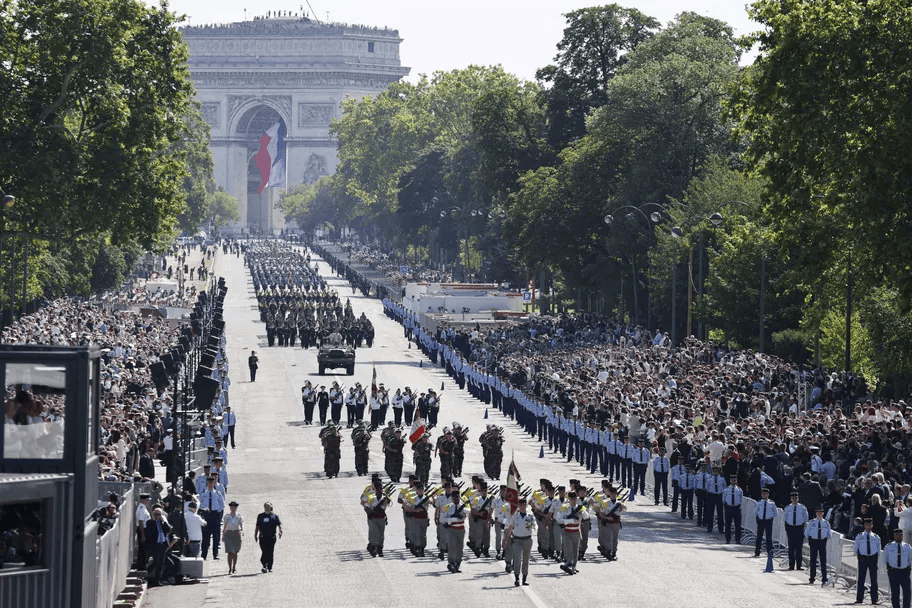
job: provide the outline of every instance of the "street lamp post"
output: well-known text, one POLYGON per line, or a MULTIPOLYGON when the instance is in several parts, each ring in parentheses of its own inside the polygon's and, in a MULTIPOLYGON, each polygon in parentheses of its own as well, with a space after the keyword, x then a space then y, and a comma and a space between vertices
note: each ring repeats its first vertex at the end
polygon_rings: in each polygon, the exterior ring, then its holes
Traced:
POLYGON ((469 217, 481 216, 483 212, 477 209, 464 209, 458 206, 451 206, 439 212, 442 219, 448 215, 452 215, 452 211, 458 211, 463 218, 464 222, 465 246, 465 257, 463 267, 463 282, 469 282, 468 276, 469 262, 469 217))
MULTIPOLYGON (((604 222, 610 226, 614 224, 615 218, 613 214, 621 210, 628 209, 632 210, 627 213, 625 217, 629 219, 634 216, 634 211, 638 213, 646 220, 650 236, 652 229, 652 225, 661 221, 661 214, 657 212, 652 212, 648 217, 641 207, 627 205, 618 208, 604 217, 604 222)), ((631 254, 632 279, 632 283, 634 311, 634 323, 639 326, 639 315, 637 285, 636 256, 631 254)), ((647 323, 647 327, 651 325, 651 284, 647 294, 648 300, 647 323)), ((623 300, 623 292, 621 296, 623 300)))

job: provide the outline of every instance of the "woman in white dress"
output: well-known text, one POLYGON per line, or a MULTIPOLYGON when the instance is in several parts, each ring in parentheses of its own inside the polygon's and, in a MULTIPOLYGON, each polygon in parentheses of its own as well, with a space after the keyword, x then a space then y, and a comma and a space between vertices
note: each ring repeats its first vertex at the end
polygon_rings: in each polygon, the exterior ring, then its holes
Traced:
POLYGON ((239 552, 242 544, 243 518, 237 511, 238 503, 232 500, 229 504, 230 512, 224 515, 222 536, 225 547, 229 569, 229 574, 236 574, 236 566, 239 552))

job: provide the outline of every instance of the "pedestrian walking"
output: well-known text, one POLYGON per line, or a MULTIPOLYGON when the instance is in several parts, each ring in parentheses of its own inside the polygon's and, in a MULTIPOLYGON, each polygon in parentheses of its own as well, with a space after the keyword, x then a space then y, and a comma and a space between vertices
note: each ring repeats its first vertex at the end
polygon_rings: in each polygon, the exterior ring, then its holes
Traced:
POLYGON ((268 502, 264 504, 264 512, 258 515, 255 530, 255 542, 258 542, 261 549, 261 556, 262 572, 264 573, 272 571, 274 563, 274 550, 277 539, 281 539, 283 531, 281 521, 278 515, 273 512, 273 505, 268 502))
POLYGON ((237 511, 239 504, 235 501, 230 501, 229 506, 230 512, 224 516, 222 535, 228 560, 229 574, 236 573, 237 560, 242 544, 243 522, 243 517, 237 511))

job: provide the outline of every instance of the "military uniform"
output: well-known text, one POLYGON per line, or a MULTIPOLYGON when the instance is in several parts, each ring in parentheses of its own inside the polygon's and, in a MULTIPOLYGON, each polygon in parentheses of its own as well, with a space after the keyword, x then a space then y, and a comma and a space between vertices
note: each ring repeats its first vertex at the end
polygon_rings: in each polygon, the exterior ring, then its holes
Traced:
POLYGON ((352 433, 352 440, 354 449, 355 465, 356 473, 362 476, 368 474, 369 448, 369 444, 371 437, 371 433, 365 429, 363 423, 359 422, 352 433))
POLYGON ((414 453, 413 458, 416 469, 416 475, 426 486, 429 479, 430 470, 432 463, 432 447, 428 441, 429 434, 426 433, 423 437, 416 442, 412 447, 414 453))
POLYGON ((324 452, 324 469, 328 478, 337 477, 340 469, 341 447, 342 439, 335 425, 331 423, 320 431, 320 437, 324 452))
POLYGON ((390 497, 383 493, 379 478, 375 477, 374 482, 370 490, 362 495, 361 503, 367 515, 368 523, 368 550, 372 556, 378 556, 383 557, 383 550, 385 535, 385 528, 388 522, 386 513, 386 509, 390 502, 390 497))
POLYGON ((454 573, 459 573, 463 555, 463 545, 465 534, 465 520, 467 516, 465 505, 462 501, 457 490, 453 490, 454 498, 444 506, 441 512, 440 520, 446 531, 448 570, 454 573))

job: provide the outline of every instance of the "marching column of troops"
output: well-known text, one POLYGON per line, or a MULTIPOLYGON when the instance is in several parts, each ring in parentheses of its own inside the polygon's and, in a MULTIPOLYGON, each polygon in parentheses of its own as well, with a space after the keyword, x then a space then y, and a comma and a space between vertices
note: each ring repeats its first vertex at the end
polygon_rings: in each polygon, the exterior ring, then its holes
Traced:
MULTIPOLYGON (((508 485, 491 486, 480 476, 473 476, 468 489, 451 477, 444 477, 440 486, 430 485, 416 475, 410 475, 407 485, 400 488, 395 500, 402 509, 405 533, 405 545, 415 557, 426 557, 431 519, 435 523, 437 559, 446 562, 447 571, 458 573, 466 556, 464 547, 476 558, 491 559, 491 537, 493 528, 495 561, 504 561, 506 573, 513 573, 515 586, 527 585, 533 538, 537 530, 538 550, 542 560, 554 560, 567 575, 578 574, 578 561, 585 560, 592 525, 598 526, 598 552, 609 561, 616 561, 622 514, 626 511, 627 490, 619 490, 608 480, 603 480, 601 490, 597 492, 582 485, 579 480, 571 479, 568 486, 554 486, 548 479, 541 479, 539 489, 518 487, 513 506, 508 485)), ((396 481, 385 484, 376 473, 359 498, 368 520, 369 537, 367 551, 373 556, 383 557, 386 529, 396 481)))
POLYGON ((364 314, 356 318, 349 301, 343 305, 336 291, 328 289, 326 282, 320 275, 318 264, 311 265, 311 257, 280 241, 267 241, 252 244, 246 249, 245 260, 253 280, 261 321, 266 325, 268 346, 294 346, 298 338, 303 348, 316 347, 326 341, 331 334, 338 333, 346 344, 353 347, 372 346, 374 338, 374 327, 364 314))

